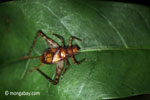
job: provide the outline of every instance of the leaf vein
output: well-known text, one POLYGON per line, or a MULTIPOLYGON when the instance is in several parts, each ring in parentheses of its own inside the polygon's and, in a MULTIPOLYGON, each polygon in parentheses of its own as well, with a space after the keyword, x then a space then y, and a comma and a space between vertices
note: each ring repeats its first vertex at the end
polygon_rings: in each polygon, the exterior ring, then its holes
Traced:
MULTIPOLYGON (((128 46, 126 42, 119 31, 112 23, 106 16, 101 13, 100 15, 106 20, 111 27, 115 30, 117 34, 120 38, 126 49, 127 47, 128 49, 128 46)), ((99 16, 99 11, 95 8, 90 6, 90 5, 87 4, 88 8, 89 6, 90 8, 95 10, 98 14, 99 16)))
POLYGON ((107 17, 101 14, 107 21, 111 27, 115 30, 118 35, 126 48, 128 48, 128 46, 126 42, 119 31, 112 23, 107 17))

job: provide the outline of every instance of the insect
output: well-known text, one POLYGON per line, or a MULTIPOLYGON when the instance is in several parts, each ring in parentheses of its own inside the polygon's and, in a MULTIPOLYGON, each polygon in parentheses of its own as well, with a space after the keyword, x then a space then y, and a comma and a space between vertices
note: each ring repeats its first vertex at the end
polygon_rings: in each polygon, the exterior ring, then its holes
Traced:
POLYGON ((60 76, 63 77, 64 74, 68 68, 69 63, 68 58, 69 56, 74 63, 75 64, 79 64, 83 61, 85 60, 83 58, 82 60, 78 62, 75 58, 74 55, 79 52, 79 48, 80 49, 77 45, 72 45, 73 38, 74 39, 81 41, 82 41, 82 40, 74 36, 71 36, 69 42, 69 46, 65 46, 64 39, 63 37, 57 34, 53 33, 52 34, 58 38, 61 42, 61 46, 56 42, 52 39, 45 35, 42 31, 38 31, 33 41, 32 45, 29 50, 28 55, 23 58, 26 59, 36 59, 36 58, 40 59, 41 63, 39 66, 33 68, 35 69, 29 71, 32 72, 36 70, 50 82, 55 85, 58 83, 60 76), (30 57, 32 50, 37 40, 37 38, 40 36, 46 41, 50 48, 43 52, 44 53, 40 56, 34 57, 30 57), (39 69, 43 64, 56 64, 56 73, 54 81, 53 79, 52 79, 47 75, 39 69), (65 69, 64 67, 64 63, 66 63, 65 69), (63 74, 62 72, 63 70, 63 74))

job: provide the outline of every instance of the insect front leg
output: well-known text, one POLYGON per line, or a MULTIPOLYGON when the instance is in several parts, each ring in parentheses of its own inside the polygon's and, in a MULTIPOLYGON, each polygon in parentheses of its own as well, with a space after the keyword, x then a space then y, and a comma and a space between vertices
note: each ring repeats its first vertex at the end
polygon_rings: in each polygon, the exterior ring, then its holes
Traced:
POLYGON ((51 34, 55 35, 57 38, 61 39, 60 40, 63 48, 65 46, 65 42, 63 37, 57 34, 53 33, 51 34))
POLYGON ((71 37, 69 41, 69 47, 73 46, 72 45, 73 38, 74 39, 79 40, 79 41, 83 41, 82 40, 74 36, 71 36, 71 37))

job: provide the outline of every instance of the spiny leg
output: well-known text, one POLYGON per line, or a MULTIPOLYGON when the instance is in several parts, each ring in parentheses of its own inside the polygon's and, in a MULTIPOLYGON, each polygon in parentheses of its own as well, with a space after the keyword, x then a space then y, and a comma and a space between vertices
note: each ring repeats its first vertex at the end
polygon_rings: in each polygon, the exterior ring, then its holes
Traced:
POLYGON ((66 62, 65 68, 61 76, 61 80, 63 77, 63 76, 67 70, 69 66, 69 62, 68 59, 65 59, 65 64, 66 62))
POLYGON ((65 46, 65 42, 63 37, 57 34, 53 33, 51 34, 55 35, 57 38, 61 39, 60 40, 63 48, 65 46))
POLYGON ((74 39, 81 41, 82 41, 82 40, 74 36, 71 36, 69 42, 69 47, 73 46, 72 45, 73 38, 74 39))
POLYGON ((36 42, 39 35, 43 38, 45 39, 45 40, 51 48, 55 48, 60 46, 53 40, 45 35, 42 31, 38 31, 35 37, 31 46, 27 55, 27 56, 24 57, 24 59, 28 59, 30 57, 32 50, 35 45, 36 42))
POLYGON ((71 60, 72 60, 74 64, 79 64, 83 62, 84 60, 85 62, 85 58, 79 61, 78 62, 74 56, 71 56, 71 60))

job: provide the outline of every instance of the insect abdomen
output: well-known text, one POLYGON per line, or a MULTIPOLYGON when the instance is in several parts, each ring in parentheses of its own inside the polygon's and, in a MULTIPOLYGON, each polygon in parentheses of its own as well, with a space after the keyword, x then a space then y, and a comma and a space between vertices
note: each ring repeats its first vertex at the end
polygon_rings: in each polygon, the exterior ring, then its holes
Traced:
POLYGON ((53 63, 53 58, 55 54, 58 50, 58 48, 51 48, 53 49, 49 49, 43 53, 41 60, 41 62, 46 63, 44 64, 49 64, 53 63))

